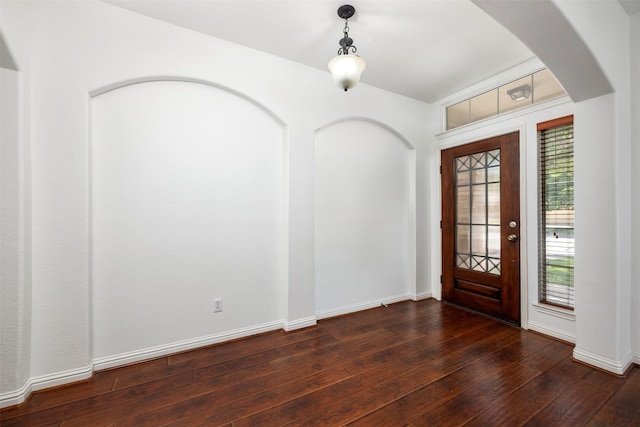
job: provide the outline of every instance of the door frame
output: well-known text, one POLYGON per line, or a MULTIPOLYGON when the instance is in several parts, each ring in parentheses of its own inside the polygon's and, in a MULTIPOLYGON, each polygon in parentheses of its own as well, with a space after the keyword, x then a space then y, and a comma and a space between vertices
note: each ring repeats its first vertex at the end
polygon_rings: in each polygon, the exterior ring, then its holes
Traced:
POLYGON ((528 329, 529 320, 528 311, 529 300, 528 269, 529 244, 535 245, 531 250, 536 251, 535 241, 530 242, 528 230, 527 189, 526 185, 529 173, 526 166, 526 146, 527 128, 525 123, 521 123, 517 126, 504 126, 503 122, 497 126, 490 125, 480 128, 455 130, 437 135, 433 145, 431 162, 432 168, 430 175, 432 197, 429 211, 432 219, 431 223, 429 247, 432 255, 430 262, 431 275, 430 276, 432 295, 436 300, 442 300, 442 285, 440 281, 442 273, 442 238, 440 226, 442 208, 441 179, 440 171, 441 161, 441 151, 447 149, 466 144, 515 132, 519 132, 520 199, 520 321, 520 328, 528 329))

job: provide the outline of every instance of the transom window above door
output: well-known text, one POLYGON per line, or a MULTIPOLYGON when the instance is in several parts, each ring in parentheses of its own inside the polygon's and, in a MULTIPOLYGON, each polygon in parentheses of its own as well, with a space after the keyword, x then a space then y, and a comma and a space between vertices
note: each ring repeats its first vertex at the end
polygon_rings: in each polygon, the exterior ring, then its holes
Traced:
POLYGON ((537 103, 562 96, 567 94, 551 72, 546 68, 539 71, 447 107, 446 112, 446 129, 450 130, 474 122, 505 113, 537 103))

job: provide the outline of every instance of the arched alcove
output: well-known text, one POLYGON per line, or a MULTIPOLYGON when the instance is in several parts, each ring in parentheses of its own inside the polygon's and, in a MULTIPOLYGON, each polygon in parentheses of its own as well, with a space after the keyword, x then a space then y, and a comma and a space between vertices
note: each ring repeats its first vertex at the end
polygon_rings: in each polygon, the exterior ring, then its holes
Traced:
POLYGON ((282 319, 281 299, 285 248, 283 214, 284 131, 282 123, 262 107, 235 93, 201 82, 154 79, 98 90, 91 100, 91 259, 93 351, 96 365, 103 367, 143 355, 147 357, 193 345, 203 345, 220 334, 232 331, 279 327, 282 319), (223 298, 223 312, 214 312, 215 298, 223 298))
POLYGON ((409 143, 399 134, 383 124, 366 119, 350 118, 333 123, 318 130, 315 136, 315 266, 316 310, 319 318, 367 308, 385 302, 409 298, 415 291, 415 206, 414 198, 415 178, 415 152, 409 143))

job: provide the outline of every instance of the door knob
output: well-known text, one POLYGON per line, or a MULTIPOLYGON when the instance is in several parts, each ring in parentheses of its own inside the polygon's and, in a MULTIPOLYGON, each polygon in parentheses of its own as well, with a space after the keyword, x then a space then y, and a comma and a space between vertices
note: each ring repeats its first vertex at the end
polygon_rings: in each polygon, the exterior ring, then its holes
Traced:
POLYGON ((518 240, 518 236, 515 234, 510 234, 507 236, 507 240, 511 241, 509 242, 514 242, 518 240))

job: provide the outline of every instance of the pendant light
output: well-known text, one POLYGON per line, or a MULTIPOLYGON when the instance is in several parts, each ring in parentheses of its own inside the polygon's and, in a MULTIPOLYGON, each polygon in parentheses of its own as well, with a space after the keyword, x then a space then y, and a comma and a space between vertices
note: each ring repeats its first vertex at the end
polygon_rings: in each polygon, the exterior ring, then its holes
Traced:
POLYGON ((354 87, 358 84, 361 75, 366 66, 365 62, 360 56, 356 55, 357 49, 353 44, 353 40, 349 37, 348 19, 352 17, 355 13, 355 8, 350 5, 342 5, 337 12, 339 17, 345 20, 345 24, 343 32, 343 37, 339 41, 340 48, 337 55, 329 61, 328 67, 336 84, 345 91, 354 87))

